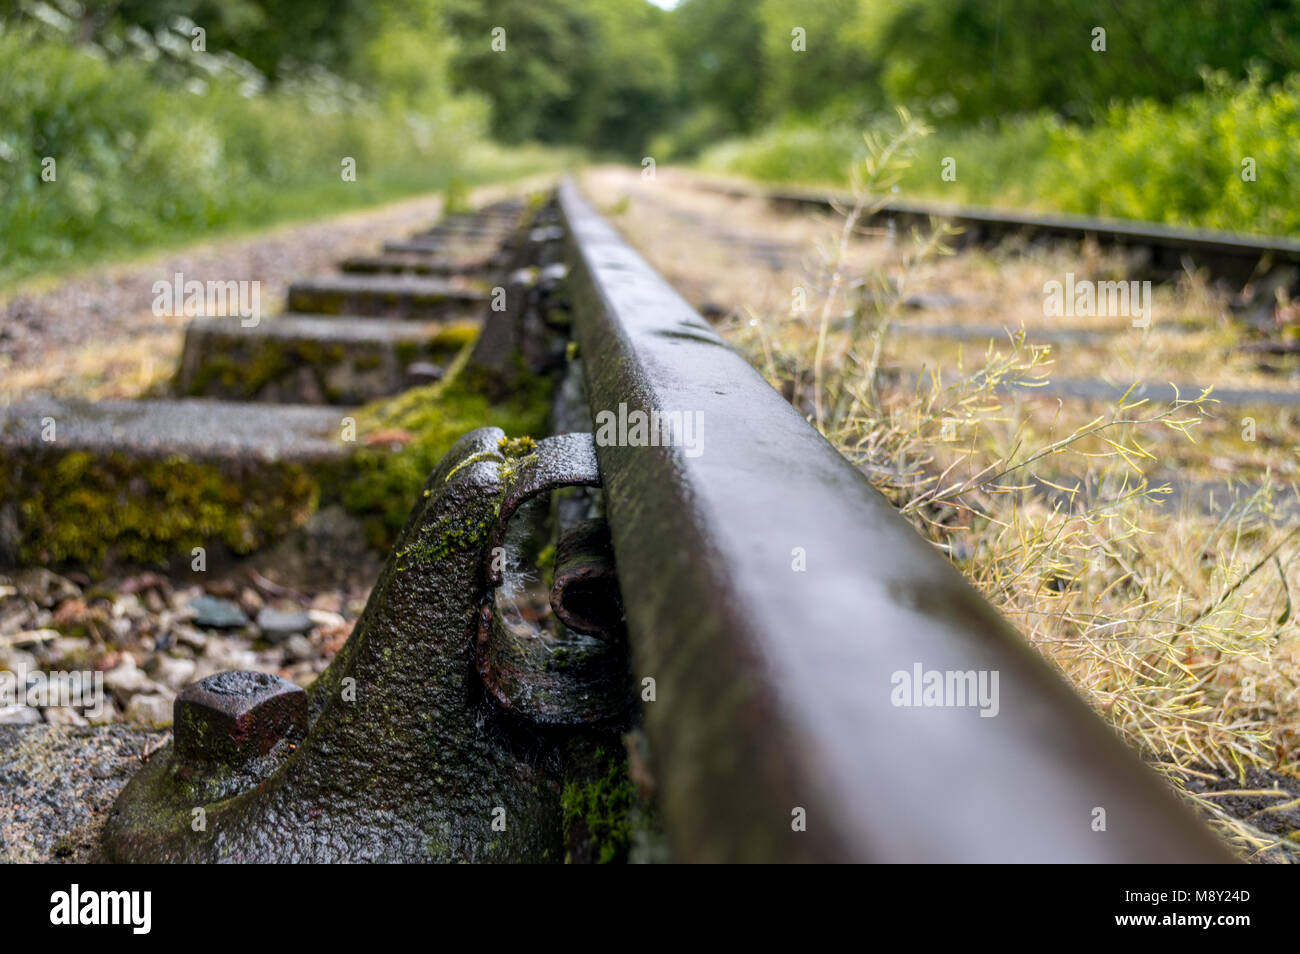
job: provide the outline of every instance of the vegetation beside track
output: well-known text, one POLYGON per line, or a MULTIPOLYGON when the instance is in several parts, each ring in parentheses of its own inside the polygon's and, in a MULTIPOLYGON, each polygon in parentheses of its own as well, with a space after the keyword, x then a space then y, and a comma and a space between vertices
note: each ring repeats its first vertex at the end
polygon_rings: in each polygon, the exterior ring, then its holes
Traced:
MULTIPOLYGON (((1147 100, 1114 103, 1089 124, 1065 120, 1049 110, 970 127, 939 126, 935 135, 915 145, 897 185, 904 194, 964 203, 1121 217, 1171 224, 1283 235, 1300 235, 1300 211, 1290 199, 1291 185, 1300 175, 1300 161, 1291 145, 1300 134, 1300 75, 1270 85, 1257 75, 1237 83, 1220 74, 1206 74, 1204 89, 1169 103, 1147 100)), ((700 167, 769 182, 847 186, 847 173, 868 151, 861 134, 845 126, 795 123, 715 145, 700 158, 700 167)))
MULTIPOLYGON (((482 100, 451 93, 444 66, 434 56, 420 85, 402 88, 397 75, 383 74, 369 88, 317 67, 275 82, 236 55, 192 50, 189 21, 176 21, 152 34, 137 29, 116 43, 74 43, 56 27, 0 18, 0 235, 4 235, 0 287, 37 275, 83 268, 98 261, 137 257, 148 250, 372 205, 414 194, 442 191, 454 205, 469 186, 560 168, 571 154, 525 146, 504 150, 487 141, 482 100)), ((396 73, 424 52, 391 50, 392 36, 381 32, 374 51, 396 73)))

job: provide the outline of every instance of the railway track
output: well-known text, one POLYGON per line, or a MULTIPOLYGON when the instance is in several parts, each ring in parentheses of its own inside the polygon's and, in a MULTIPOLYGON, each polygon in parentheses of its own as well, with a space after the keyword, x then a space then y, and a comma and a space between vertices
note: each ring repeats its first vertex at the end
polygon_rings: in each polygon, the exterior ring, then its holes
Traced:
MULTIPOLYGON (((1273 236, 1168 226, 1163 224, 1089 216, 998 209, 893 196, 865 217, 867 223, 906 229, 936 220, 948 221, 962 230, 954 239, 958 244, 992 244, 1010 237, 1075 242, 1091 241, 1136 252, 1132 262, 1135 272, 1166 278, 1192 267, 1206 268, 1213 276, 1241 285, 1275 270, 1285 271, 1284 286, 1294 292, 1300 279, 1300 241, 1273 236)), ((854 207, 854 196, 844 191, 789 188, 765 189, 728 180, 691 176, 688 181, 693 187, 739 198, 760 198, 783 211, 839 211, 854 207)))
MULTIPOLYGON (((488 420, 457 442, 429 476, 348 643, 308 692, 265 673, 220 674, 179 694, 172 744, 153 755, 118 797, 104 832, 109 860, 558 860, 583 848, 563 793, 593 782, 603 747, 629 745, 643 839, 680 861, 971 861, 1222 862, 1230 856, 1206 826, 1122 744, 995 610, 602 218, 571 182, 533 215, 515 203, 387 245, 379 255, 348 259, 341 276, 295 284, 284 326, 258 333, 239 367, 203 367, 229 348, 210 321, 196 322, 179 381, 189 399, 121 406, 10 407, 0 434, 11 461, 29 453, 131 456, 134 425, 150 435, 138 457, 224 466, 253 452, 269 465, 299 459, 315 474, 350 454, 332 427, 354 404, 444 376, 462 375, 489 393, 506 393, 539 376, 556 382, 550 437, 511 441, 488 420), (482 327, 460 365, 446 355, 448 327, 464 319, 482 327), (216 443, 196 438, 206 423, 255 417, 264 424, 216 443), (258 354, 282 354, 286 337, 310 345, 252 381, 258 354), (40 448, 40 420, 71 417, 67 443, 40 448), (555 583, 531 605, 526 592, 539 573, 555 583), (323 370, 310 357, 322 343, 340 350, 323 370), (190 825, 196 805, 210 822, 207 835, 190 825), (170 422, 160 446, 149 415, 170 422), (320 405, 290 415, 285 400, 320 405)), ((29 562, 42 551, 22 512, 6 516, 9 562, 29 562)), ((261 471, 250 475, 241 493, 256 500, 261 471)), ((161 488, 144 487, 145 498, 164 507, 161 488)))

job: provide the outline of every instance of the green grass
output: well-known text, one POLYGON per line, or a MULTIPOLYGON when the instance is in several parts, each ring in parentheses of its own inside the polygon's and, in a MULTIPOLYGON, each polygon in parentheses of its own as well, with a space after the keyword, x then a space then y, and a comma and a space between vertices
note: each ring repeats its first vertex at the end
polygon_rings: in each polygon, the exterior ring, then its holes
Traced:
MULTIPOLYGON (((1300 235, 1300 208, 1293 200, 1292 185, 1300 175, 1300 156, 1292 146, 1300 135, 1300 75, 1270 86, 1253 77, 1238 84, 1208 73, 1204 90, 1169 104, 1144 101, 1111 104, 1090 126, 1065 122, 1045 112, 975 127, 940 126, 933 135, 915 144, 899 182, 900 193, 967 203, 1012 206, 1281 235, 1300 235), (944 160, 951 158, 955 180, 943 178, 944 160), (1253 159, 1253 181, 1242 160, 1253 159)), ((866 152, 862 135, 838 127, 781 126, 747 139, 722 142, 700 157, 701 168, 772 182, 844 186, 848 172, 866 152)))
POLYGON ((18 28, 0 31, 0 289, 37 275, 58 273, 97 262, 134 257, 154 249, 373 205, 401 197, 441 190, 460 195, 470 185, 556 169, 569 158, 563 153, 526 147, 503 151, 485 142, 476 103, 453 99, 415 111, 382 106, 358 92, 326 83, 257 91, 233 72, 178 86, 160 81, 142 61, 108 58, 18 28), (343 178, 344 159, 355 160, 355 182, 343 178))

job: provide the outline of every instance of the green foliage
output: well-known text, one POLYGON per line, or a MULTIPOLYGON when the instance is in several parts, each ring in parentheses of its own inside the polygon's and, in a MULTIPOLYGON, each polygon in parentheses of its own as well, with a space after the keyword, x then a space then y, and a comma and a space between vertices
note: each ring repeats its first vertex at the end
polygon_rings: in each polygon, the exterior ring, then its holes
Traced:
POLYGON ((670 27, 671 46, 677 62, 681 65, 680 84, 682 100, 694 107, 711 109, 720 124, 714 135, 738 134, 751 131, 768 118, 763 104, 764 47, 762 23, 758 17, 759 7, 751 0, 684 0, 673 12, 670 27))
POLYGON ((1300 5, 1292 0, 1126 0, 1122 3, 1097 4, 1091 0, 891 0, 879 9, 871 49, 885 65, 881 83, 890 100, 919 105, 937 100, 963 121, 1046 108, 1083 121, 1114 98, 1151 98, 1166 102, 1199 87, 1199 69, 1208 65, 1242 77, 1250 64, 1261 64, 1273 79, 1300 67, 1300 5), (1094 50, 1094 29, 1105 29, 1105 51, 1094 50))
MULTIPOLYGON (((258 72, 277 78, 293 74, 309 64, 341 72, 359 55, 378 18, 377 9, 386 5, 359 0, 332 0, 327 4, 308 0, 83 0, 76 4, 56 1, 18 3, 31 19, 59 28, 81 41, 92 40, 113 55, 149 50, 151 59, 157 56, 155 38, 183 27, 180 37, 185 45, 192 44, 194 26, 204 30, 204 44, 210 51, 228 51, 251 64, 258 72)), ((164 49, 160 65, 166 67, 169 58, 164 49)))
POLYGON ((412 191, 447 187, 451 199, 477 180, 548 165, 517 147, 505 158, 476 145, 487 131, 504 144, 569 143, 627 159, 681 160, 707 153, 709 165, 767 179, 834 182, 862 148, 856 131, 901 103, 940 131, 922 150, 904 188, 955 199, 1001 201, 1280 231, 1292 228, 1277 185, 1289 171, 1290 72, 1300 69, 1300 0, 1135 0, 1101 5, 1079 0, 684 0, 668 11, 642 0, 203 0, 19 0, 0 23, 0 224, 8 244, 0 282, 89 255, 374 201, 412 191), (1233 152, 1259 160, 1260 183, 1243 183, 1223 166, 1233 152), (58 159, 59 186, 40 182, 40 159, 58 159), (338 166, 344 155, 357 159, 358 182, 343 183, 338 166), (957 182, 937 179, 938 161, 957 159, 957 182), (1202 93, 1200 77, 1206 67, 1226 75, 1202 93), (195 50, 190 37, 204 29, 207 51, 195 50))
POLYGON ((148 63, 138 58, 107 59, 91 48, 40 37, 32 27, 0 29, 0 234, 5 237, 0 283, 38 272, 234 227, 247 228, 278 220, 368 204, 399 195, 440 188, 454 176, 468 183, 545 167, 537 151, 517 150, 507 156, 479 144, 477 121, 449 101, 438 111, 405 111, 360 96, 334 83, 287 83, 258 94, 238 72, 225 71, 180 87, 159 81, 148 63), (356 181, 343 181, 342 158, 356 159, 356 181), (55 160, 53 182, 42 179, 44 157, 55 160))
POLYGON ((1062 127, 1053 138, 1052 154, 1044 163, 1046 177, 1042 198, 1053 194, 1063 209, 1223 228, 1300 235, 1300 210, 1294 201, 1293 183, 1300 181, 1300 158, 1293 145, 1300 140, 1300 76, 1292 75, 1279 85, 1267 86, 1258 77, 1234 86, 1222 75, 1211 75, 1204 94, 1185 97, 1168 107, 1148 101, 1112 106, 1092 128, 1062 127), (1255 160, 1255 182, 1243 179, 1243 158, 1255 160))
POLYGON ((453 63, 453 76, 460 88, 483 92, 492 103, 492 134, 502 141, 569 142, 628 156, 638 153, 667 117, 674 92, 675 70, 663 25, 667 14, 641 0, 551 0, 543 5, 530 0, 447 0, 447 19, 460 41, 453 63))
POLYGON ((726 140, 705 152, 699 162, 703 168, 771 182, 790 182, 810 184, 843 184, 850 165, 862 152, 862 137, 851 128, 790 125, 770 128, 750 138, 726 140))
POLYGON ((879 16, 876 6, 856 0, 804 0, 796 5, 784 0, 764 0, 759 8, 763 48, 762 100, 766 116, 820 117, 831 113, 849 120, 863 120, 871 107, 880 107, 879 74, 883 61, 871 44, 873 27, 879 16), (799 39, 803 52, 795 50, 795 28, 803 31, 799 39))
MULTIPOLYGON (((1290 184, 1300 178, 1300 160, 1292 145, 1300 136, 1300 75, 1269 86, 1258 74, 1235 85, 1222 74, 1207 74, 1203 91, 1164 105, 1153 100, 1114 104, 1091 125, 1064 122, 1049 111, 970 128, 948 127, 916 146, 900 187, 904 193, 961 202, 1021 206, 1247 231, 1300 235, 1300 212, 1291 200, 1290 184), (945 157, 955 159, 956 181, 944 181, 940 174, 945 157), (1243 180, 1243 158, 1255 160, 1255 181, 1243 180)), ((751 139, 724 142, 701 157, 703 167, 769 181, 845 185, 848 168, 862 155, 863 140, 845 129, 802 126, 771 129, 751 139)))

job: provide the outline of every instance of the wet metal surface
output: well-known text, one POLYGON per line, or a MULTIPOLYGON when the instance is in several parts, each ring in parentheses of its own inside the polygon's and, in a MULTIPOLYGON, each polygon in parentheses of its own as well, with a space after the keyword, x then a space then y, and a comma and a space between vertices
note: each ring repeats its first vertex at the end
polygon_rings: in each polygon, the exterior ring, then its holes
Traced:
POLYGON ((559 194, 569 239, 575 329, 595 423, 619 410, 691 415, 700 427, 695 444, 637 441, 634 430, 597 447, 627 617, 635 680, 655 679, 656 699, 644 705, 665 825, 680 860, 1037 861, 1223 861, 1228 853, 969 584, 789 405, 566 183, 559 194), (930 706, 905 683, 931 672, 968 673, 997 689, 983 705, 930 706))
POLYGON ((562 532, 556 549, 554 582, 550 595, 550 604, 557 617, 572 630, 611 640, 622 638, 623 614, 608 524, 604 519, 577 520, 562 532))
MULTIPOLYGON (((224 752, 211 733, 202 741, 178 722, 177 745, 157 753, 122 791, 104 827, 105 857, 114 861, 356 862, 361 861, 540 861, 562 859, 557 742, 507 723, 484 707, 472 664, 475 625, 483 597, 484 541, 509 480, 498 449, 505 434, 498 428, 481 428, 462 437, 434 470, 347 643, 304 696, 310 726, 296 747, 278 746, 240 766, 209 766, 205 772, 190 771, 187 752, 203 757, 224 752), (191 824, 196 808, 204 808, 205 826, 199 831, 191 824)), ((248 674, 224 674, 199 685, 211 697, 236 689, 230 700, 207 698, 207 708, 233 707, 241 713, 295 692, 277 684, 257 685, 248 674)), ((295 703, 289 703, 289 735, 301 730, 295 703)))

